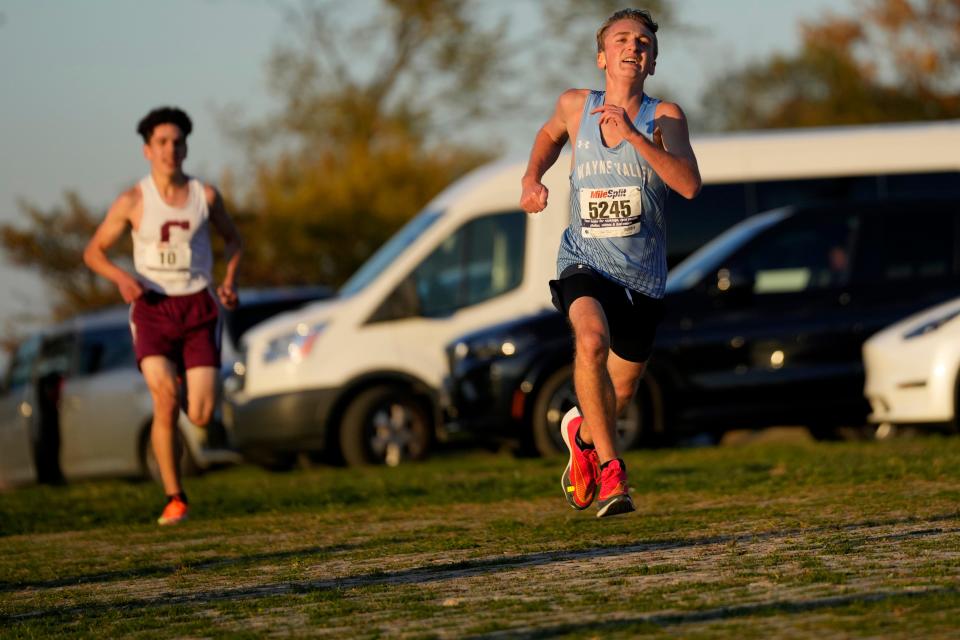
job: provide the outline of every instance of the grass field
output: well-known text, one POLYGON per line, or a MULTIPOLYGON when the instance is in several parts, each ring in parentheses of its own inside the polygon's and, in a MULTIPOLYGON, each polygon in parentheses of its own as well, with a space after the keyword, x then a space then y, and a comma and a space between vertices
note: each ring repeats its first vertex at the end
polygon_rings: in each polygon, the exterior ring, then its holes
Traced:
POLYGON ((567 508, 558 485, 564 460, 518 460, 503 454, 451 453, 415 466, 353 470, 325 467, 274 475, 249 466, 188 480, 193 519, 179 527, 161 529, 152 523, 161 506, 157 487, 118 480, 29 488, 0 496, 0 636, 193 637, 325 636, 330 637, 712 637, 957 637, 960 633, 960 438, 926 437, 888 442, 767 444, 634 452, 626 456, 639 512, 603 520, 567 508))

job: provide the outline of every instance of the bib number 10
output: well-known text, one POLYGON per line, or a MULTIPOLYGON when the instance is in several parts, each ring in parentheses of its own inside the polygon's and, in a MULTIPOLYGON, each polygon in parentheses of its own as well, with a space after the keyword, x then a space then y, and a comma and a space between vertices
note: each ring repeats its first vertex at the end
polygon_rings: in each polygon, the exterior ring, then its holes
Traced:
POLYGON ((600 219, 623 218, 632 216, 632 208, 629 200, 608 200, 592 201, 588 203, 588 214, 590 219, 600 219))
POLYGON ((169 268, 177 268, 177 250, 158 250, 158 258, 159 266, 169 268))

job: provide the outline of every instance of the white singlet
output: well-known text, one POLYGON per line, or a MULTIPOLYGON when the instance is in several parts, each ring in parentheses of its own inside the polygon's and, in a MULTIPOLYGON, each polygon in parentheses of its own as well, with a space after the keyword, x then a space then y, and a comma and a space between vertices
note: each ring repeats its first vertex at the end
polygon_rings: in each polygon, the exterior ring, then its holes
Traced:
POLYGON ((212 281, 212 267, 213 261, 209 230, 209 212, 203 186, 197 179, 190 179, 188 200, 183 207, 171 207, 161 197, 152 177, 148 175, 139 182, 142 197, 143 211, 138 230, 132 230, 134 266, 140 280, 147 288, 169 295, 177 296, 191 294, 208 287, 212 281))

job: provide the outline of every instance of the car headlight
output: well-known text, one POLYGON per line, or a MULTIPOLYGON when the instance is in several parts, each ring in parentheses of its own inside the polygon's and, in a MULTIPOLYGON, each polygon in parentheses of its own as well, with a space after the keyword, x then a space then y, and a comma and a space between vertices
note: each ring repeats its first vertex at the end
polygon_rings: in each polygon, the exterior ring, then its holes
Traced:
POLYGON ((512 337, 491 337, 459 342, 453 347, 453 354, 456 359, 461 361, 468 358, 480 360, 490 360, 513 356, 526 346, 526 341, 512 337))
POLYGON ((937 330, 955 318, 960 314, 960 308, 951 311, 943 315, 930 320, 910 330, 903 335, 903 339, 913 339, 930 333, 937 330))
POLYGON ((292 333, 282 335, 270 340, 263 356, 264 363, 269 363, 277 360, 288 359, 294 362, 299 362, 308 355, 316 339, 326 326, 326 322, 312 325, 305 323, 300 323, 292 333))

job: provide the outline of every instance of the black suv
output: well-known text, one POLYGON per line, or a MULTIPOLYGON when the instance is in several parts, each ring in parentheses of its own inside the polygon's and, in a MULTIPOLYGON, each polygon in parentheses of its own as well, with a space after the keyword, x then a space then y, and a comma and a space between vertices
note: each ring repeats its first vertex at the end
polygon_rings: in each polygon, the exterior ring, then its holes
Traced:
MULTIPOLYGON (((779 209, 748 218, 709 242, 670 272, 666 296, 666 316, 658 332, 655 350, 635 400, 618 424, 621 445, 668 443, 686 434, 779 424, 805 424, 815 435, 830 436, 839 425, 863 425, 869 409, 863 397, 862 343, 870 334, 917 310, 960 294, 960 205, 955 201, 915 201, 895 203, 850 203, 779 209)), ((551 310, 466 335, 447 346, 451 373, 445 388, 452 426, 483 435, 516 438, 543 454, 564 450, 558 427, 562 415, 575 401, 571 383, 572 338, 564 317, 551 310)))

